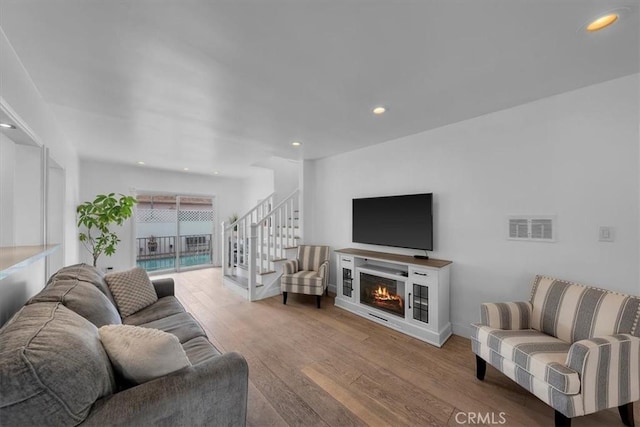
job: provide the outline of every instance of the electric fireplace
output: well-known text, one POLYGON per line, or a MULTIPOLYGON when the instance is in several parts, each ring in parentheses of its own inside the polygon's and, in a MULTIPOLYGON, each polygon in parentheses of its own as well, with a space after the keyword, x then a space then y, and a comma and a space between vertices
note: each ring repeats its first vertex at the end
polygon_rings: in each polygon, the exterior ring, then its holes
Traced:
POLYGON ((360 303, 364 304, 403 318, 405 317, 404 300, 404 282, 377 276, 366 273, 360 272, 360 303))

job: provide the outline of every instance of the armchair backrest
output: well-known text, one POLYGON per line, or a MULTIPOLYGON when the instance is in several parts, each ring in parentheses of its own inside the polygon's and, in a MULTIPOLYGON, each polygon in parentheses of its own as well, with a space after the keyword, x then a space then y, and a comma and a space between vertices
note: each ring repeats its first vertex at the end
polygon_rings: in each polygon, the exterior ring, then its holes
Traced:
POLYGON ((640 336, 640 327, 639 323, 640 311, 640 297, 622 294, 544 276, 536 276, 533 283, 531 298, 532 310, 532 328, 553 336, 570 343, 589 338, 624 333, 640 336))
POLYGON ((329 246, 300 245, 298 248, 298 269, 307 271, 311 270, 314 271, 318 271, 321 264, 329 259, 329 246))

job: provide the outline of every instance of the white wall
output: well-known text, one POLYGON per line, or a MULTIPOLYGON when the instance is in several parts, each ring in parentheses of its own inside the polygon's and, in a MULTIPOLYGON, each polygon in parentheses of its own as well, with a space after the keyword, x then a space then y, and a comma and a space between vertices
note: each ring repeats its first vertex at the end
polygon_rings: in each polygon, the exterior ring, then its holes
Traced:
POLYGON ((0 134, 0 246, 11 246, 15 244, 14 211, 14 185, 15 163, 15 143, 2 134, 0 134))
MULTIPOLYGON (((69 264, 77 262, 78 248, 76 241, 75 216, 75 208, 78 198, 78 161, 76 152, 60 129, 54 117, 23 66, 1 28, 0 29, 0 101, 5 109, 20 120, 15 124, 32 136, 35 142, 48 148, 51 156, 65 170, 64 231, 64 263, 69 264)), ((30 231, 20 221, 22 212, 16 212, 16 208, 26 196, 18 192, 21 187, 16 182, 24 165, 20 163, 21 156, 15 146, 9 148, 10 140, 3 139, 0 153, 4 159, 0 163, 3 182, 0 189, 3 195, 2 222, 2 230, 3 236, 0 240, 2 245, 21 244, 27 243, 22 237, 29 237, 30 231), (7 190, 9 183, 3 179, 9 175, 13 176, 11 184, 12 190, 7 190), (17 161, 14 165, 5 169, 8 161, 17 161), (5 234, 6 228, 12 226, 14 232, 5 234), (7 224, 5 221, 11 213, 13 217, 7 224), (3 205, 12 198, 7 207, 3 205)), ((29 298, 43 288, 46 282, 44 260, 40 260, 5 278, 0 281, 0 324, 4 323, 29 298)), ((35 215, 42 215, 42 212, 31 212, 35 215)))
POLYGON ((272 186, 273 190, 269 193, 276 192, 275 202, 278 203, 294 191, 300 187, 302 164, 300 161, 273 156, 256 164, 258 166, 269 170, 272 174, 272 186))
POLYGON ((50 155, 65 171, 64 235, 65 264, 71 264, 78 261, 78 249, 75 222, 75 208, 78 203, 78 157, 75 149, 61 130, 53 114, 41 96, 4 33, 0 27, 0 84, 2 101, 7 105, 18 115, 22 122, 17 125, 24 125, 34 136, 38 144, 46 146, 50 150, 50 155))
MULTIPOLYGON (((241 216, 248 212, 252 208, 256 206, 258 200, 262 200, 274 192, 274 172, 273 170, 261 167, 256 167, 252 175, 244 180, 242 184, 244 196, 243 204, 237 208, 237 210, 233 212, 241 216)), ((221 218, 221 220, 227 221, 228 216, 221 218)))
POLYGON ((15 161, 17 166, 14 171, 14 233, 15 243, 19 245, 38 245, 44 243, 43 234, 43 220, 44 216, 43 191, 42 149, 38 147, 22 145, 15 145, 15 161))
MULTIPOLYGON (((479 301, 528 300, 531 278, 536 274, 546 274, 629 293, 640 294, 638 263, 639 255, 639 103, 638 93, 639 75, 632 75, 386 143, 305 164, 305 215, 312 211, 314 215, 305 217, 305 240, 338 248, 355 247, 409 254, 418 252, 351 243, 351 200, 356 197, 434 192, 434 258, 452 259, 451 290, 452 321, 456 334, 467 335, 469 322, 479 321, 479 301), (506 239, 506 217, 512 214, 557 214, 557 243, 515 242, 506 239), (612 243, 598 242, 598 228, 601 224, 616 227, 616 240, 612 243)), ((335 267, 330 282, 335 283, 335 267)))
MULTIPOLYGON (((220 244, 219 233, 219 224, 234 212, 239 212, 245 205, 244 180, 150 169, 145 167, 122 165, 82 159, 80 171, 81 182, 80 193, 82 201, 94 199, 96 195, 113 192, 132 196, 136 191, 149 192, 160 192, 189 195, 214 196, 215 228, 214 242, 216 246, 214 253, 219 255, 215 262, 219 264, 220 260, 219 249, 220 244)), ((134 244, 135 235, 134 218, 127 220, 118 233, 121 240, 114 255, 110 257, 103 255, 98 259, 98 267, 113 267, 116 271, 130 268, 134 265, 136 252, 134 244)), ((92 262, 89 253, 83 248, 81 254, 83 260, 88 263, 92 262)))
POLYGON ((274 190, 276 193, 276 203, 279 202, 298 188, 300 184, 300 171, 301 165, 299 161, 297 161, 281 158, 274 158, 271 159, 274 172, 274 190))

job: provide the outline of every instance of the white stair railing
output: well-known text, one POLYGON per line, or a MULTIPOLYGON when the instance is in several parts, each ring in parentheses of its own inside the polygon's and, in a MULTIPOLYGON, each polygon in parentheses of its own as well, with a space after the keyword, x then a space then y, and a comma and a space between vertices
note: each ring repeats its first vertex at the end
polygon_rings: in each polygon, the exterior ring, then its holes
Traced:
POLYGON ((247 254, 248 254, 247 248, 251 224, 258 222, 267 214, 271 211, 273 206, 275 193, 272 193, 245 214, 232 223, 222 222, 221 227, 223 261, 222 263, 224 276, 232 273, 232 267, 238 267, 248 269, 249 266, 247 254))
POLYGON ((299 189, 286 197, 270 210, 262 210, 262 218, 249 223, 250 215, 245 215, 233 224, 225 225, 223 222, 223 241, 226 252, 223 270, 223 275, 241 275, 239 269, 246 271, 246 277, 248 297, 251 301, 257 299, 256 289, 270 281, 266 278, 271 273, 275 273, 275 262, 287 260, 287 249, 296 248, 300 239, 299 218, 299 189), (237 230, 233 230, 237 224, 237 230))
POLYGON ((298 225, 299 190, 295 190, 277 205, 257 223, 251 224, 251 231, 249 235, 249 253, 248 284, 250 300, 255 300, 256 285, 258 285, 258 276, 274 272, 274 262, 286 259, 286 253, 287 249, 296 247, 300 238, 298 225))

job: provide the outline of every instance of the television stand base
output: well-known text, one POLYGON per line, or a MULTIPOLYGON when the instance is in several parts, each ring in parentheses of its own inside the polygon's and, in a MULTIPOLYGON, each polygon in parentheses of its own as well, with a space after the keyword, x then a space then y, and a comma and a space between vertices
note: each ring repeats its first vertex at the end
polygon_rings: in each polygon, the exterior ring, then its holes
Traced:
POLYGON ((414 255, 413 257, 417 259, 429 259, 429 256, 425 255, 414 255))

